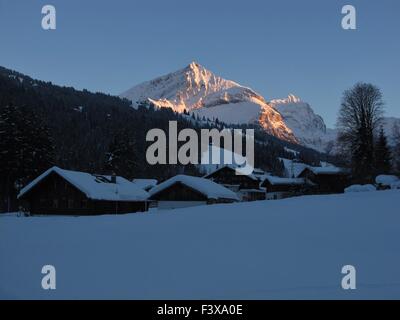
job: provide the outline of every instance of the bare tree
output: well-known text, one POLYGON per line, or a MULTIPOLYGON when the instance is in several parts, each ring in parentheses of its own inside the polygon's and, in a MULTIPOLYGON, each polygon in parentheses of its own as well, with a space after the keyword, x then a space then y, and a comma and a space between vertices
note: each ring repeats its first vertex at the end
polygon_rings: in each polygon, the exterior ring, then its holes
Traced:
POLYGON ((374 135, 378 132, 382 119, 384 102, 382 94, 379 88, 371 84, 363 83, 358 83, 351 88, 345 91, 343 95, 337 123, 338 133, 338 144, 340 148, 349 161, 352 168, 354 177, 358 180, 363 181, 367 181, 372 178, 374 159, 374 135))

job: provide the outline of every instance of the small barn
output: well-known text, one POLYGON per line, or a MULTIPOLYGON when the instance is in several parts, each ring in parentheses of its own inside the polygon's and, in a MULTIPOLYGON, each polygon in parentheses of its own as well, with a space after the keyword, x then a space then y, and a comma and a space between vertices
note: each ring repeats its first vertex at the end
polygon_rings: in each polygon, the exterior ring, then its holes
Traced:
POLYGON ((187 207, 201 205, 219 203, 231 203, 239 200, 238 196, 232 191, 212 181, 203 178, 185 175, 177 175, 159 184, 150 190, 150 199, 157 202, 159 209, 167 209, 187 207))
POLYGON ((349 185, 350 172, 348 169, 331 166, 326 167, 307 167, 297 176, 304 179, 308 182, 316 185, 316 192, 325 194, 334 193, 343 193, 345 188, 349 185))
POLYGON ((302 194, 304 194, 308 188, 307 183, 306 185, 305 179, 301 178, 285 178, 273 176, 265 176, 264 180, 261 184, 261 188, 265 188, 266 196, 266 200, 274 200, 281 199, 302 194))
POLYGON ((93 174, 82 172, 65 170, 57 167, 52 167, 22 189, 17 197, 31 214, 52 215, 85 215, 116 214, 147 211, 149 194, 126 179, 118 176, 109 176, 93 174))
POLYGON ((260 180, 257 176, 253 174, 249 175, 236 175, 236 167, 233 165, 225 165, 204 176, 204 178, 208 179, 222 185, 231 190, 234 190, 239 196, 242 202, 243 201, 265 200, 265 194, 264 190, 260 189, 260 180))

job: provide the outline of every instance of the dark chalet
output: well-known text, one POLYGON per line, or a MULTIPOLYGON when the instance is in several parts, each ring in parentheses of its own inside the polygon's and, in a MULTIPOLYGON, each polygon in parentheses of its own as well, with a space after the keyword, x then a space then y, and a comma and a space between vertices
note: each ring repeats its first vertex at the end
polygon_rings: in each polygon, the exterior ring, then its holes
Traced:
POLYGON ((306 183, 304 178, 285 178, 273 176, 266 176, 264 180, 260 186, 266 190, 266 200, 275 200, 305 194, 312 190, 312 186, 306 183))
POLYGON ((209 179, 217 183, 224 185, 236 185, 240 186, 240 189, 258 189, 260 181, 255 176, 251 175, 237 175, 234 167, 226 165, 204 176, 204 178, 209 179))
POLYGON ((343 193, 345 188, 349 185, 350 171, 346 169, 342 168, 334 167, 306 167, 297 177, 302 178, 308 183, 316 185, 315 192, 325 194, 334 193, 343 193))
POLYGON ((86 215, 117 214, 147 211, 149 194, 124 178, 117 176, 94 175, 87 173, 61 169, 57 167, 53 167, 41 175, 21 190, 18 198, 25 209, 34 215, 86 215))
POLYGON ((260 187, 260 179, 253 174, 247 175, 237 175, 236 172, 235 166, 226 165, 206 175, 204 178, 211 180, 228 188, 234 191, 238 194, 242 201, 246 201, 265 200, 265 192, 260 187))
POLYGON ((177 175, 161 183, 153 188, 149 191, 151 200, 156 201, 159 209, 163 209, 180 208, 201 205, 220 203, 230 203, 239 201, 238 196, 232 191, 212 181, 203 178, 185 175, 177 175))

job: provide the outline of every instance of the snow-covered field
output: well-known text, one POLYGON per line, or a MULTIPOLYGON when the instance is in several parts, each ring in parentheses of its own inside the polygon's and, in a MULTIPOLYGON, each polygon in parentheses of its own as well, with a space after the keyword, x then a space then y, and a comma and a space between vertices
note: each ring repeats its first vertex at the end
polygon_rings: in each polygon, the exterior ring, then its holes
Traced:
POLYGON ((400 190, 352 193, 342 195, 301 197, 278 201, 265 201, 224 205, 205 206, 144 214, 89 217, 32 217, 0 216, 0 298, 32 298, 45 299, 62 298, 195 299, 307 299, 400 298, 400 190), (57 273, 57 289, 46 291, 41 288, 41 267, 47 264, 54 265, 57 273), (357 273, 357 289, 344 291, 341 287, 341 267, 349 264, 355 266, 357 273))

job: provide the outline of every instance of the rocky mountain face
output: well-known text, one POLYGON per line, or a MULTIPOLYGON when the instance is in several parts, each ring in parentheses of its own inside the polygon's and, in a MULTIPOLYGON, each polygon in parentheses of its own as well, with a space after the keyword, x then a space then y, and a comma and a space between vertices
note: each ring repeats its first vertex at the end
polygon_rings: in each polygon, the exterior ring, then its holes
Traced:
POLYGON ((317 150, 323 152, 329 152, 332 143, 336 138, 336 134, 335 130, 327 128, 322 117, 316 114, 308 103, 304 102, 299 98, 291 94, 286 99, 276 99, 269 102, 282 116, 286 124, 293 132, 300 144, 317 150))
POLYGON ((138 85, 119 95, 130 100, 134 108, 144 101, 148 101, 159 107, 168 107, 178 112, 188 111, 197 115, 201 118, 217 119, 228 124, 243 124, 258 123, 269 133, 281 139, 292 142, 297 142, 292 130, 286 125, 280 113, 267 103, 265 99, 251 89, 229 80, 217 76, 197 63, 193 62, 188 66, 181 70, 138 85))

